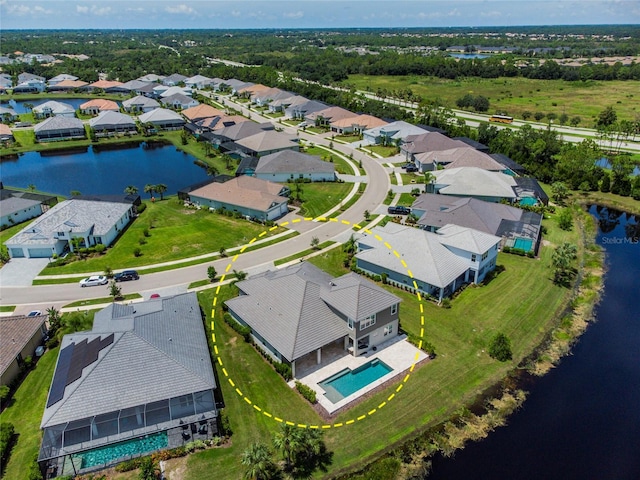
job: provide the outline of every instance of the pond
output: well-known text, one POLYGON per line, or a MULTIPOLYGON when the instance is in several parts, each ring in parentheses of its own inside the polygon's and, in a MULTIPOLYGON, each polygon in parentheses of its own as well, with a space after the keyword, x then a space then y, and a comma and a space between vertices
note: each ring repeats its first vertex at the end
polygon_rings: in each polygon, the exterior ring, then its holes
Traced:
POLYGON ((25 108, 25 103, 33 105, 34 107, 51 100, 70 105, 76 110, 78 110, 80 106, 90 100, 90 98, 67 98, 51 96, 40 98, 30 100, 21 101, 10 100, 6 103, 2 103, 3 107, 13 108, 16 113, 19 114, 30 113, 29 109, 25 108))
POLYGON ((596 242, 606 250, 607 269, 602 300, 595 310, 596 319, 572 350, 572 354, 562 359, 558 367, 542 378, 533 380, 526 388, 530 393, 521 410, 508 418, 508 426, 498 429, 481 442, 469 444, 451 459, 435 458, 430 479, 457 480, 499 478, 516 478, 520 480, 559 479, 601 479, 636 480, 640 478, 640 364, 638 357, 640 345, 640 217, 601 207, 592 206, 589 211, 598 221, 600 227, 596 242))
POLYGON ((73 190, 86 194, 122 194, 125 187, 132 185, 137 186, 141 195, 145 184, 164 184, 168 186, 167 194, 174 194, 180 189, 207 178, 205 170, 194 164, 195 157, 178 151, 174 146, 151 147, 145 143, 139 144, 133 143, 124 148, 97 152, 92 147, 85 152, 64 154, 29 152, 19 156, 17 160, 3 160, 1 164, 1 181, 7 186, 26 188, 32 183, 40 191, 66 196, 73 190))
POLYGON ((455 58, 464 59, 483 59, 491 57, 489 56, 491 55, 472 53, 451 53, 448 55, 455 58))

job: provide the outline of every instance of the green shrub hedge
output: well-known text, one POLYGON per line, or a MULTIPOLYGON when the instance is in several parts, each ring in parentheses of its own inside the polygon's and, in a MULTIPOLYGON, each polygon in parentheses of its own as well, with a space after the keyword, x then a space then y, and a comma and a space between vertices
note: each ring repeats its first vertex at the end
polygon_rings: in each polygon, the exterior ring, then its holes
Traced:
POLYGON ((246 342, 251 342, 251 328, 247 326, 243 326, 238 322, 228 313, 224 313, 224 320, 231 328, 242 336, 246 342))
POLYGON ((295 384, 296 388, 301 395, 312 404, 315 404, 317 400, 316 397, 316 392, 308 386, 296 381, 295 384))

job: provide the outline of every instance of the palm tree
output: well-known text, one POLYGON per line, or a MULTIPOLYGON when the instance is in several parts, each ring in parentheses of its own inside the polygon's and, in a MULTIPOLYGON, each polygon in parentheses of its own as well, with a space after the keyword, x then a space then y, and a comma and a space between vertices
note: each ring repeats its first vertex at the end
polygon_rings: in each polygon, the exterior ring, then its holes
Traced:
POLYGON ((152 196, 153 198, 153 194, 155 191, 155 185, 147 184, 144 187, 144 193, 149 193, 151 198, 152 196))
POLYGON ((432 185, 436 178, 434 174, 432 172, 428 171, 424 173, 425 187, 425 192, 428 193, 433 193, 433 189, 432 185))
POLYGON ((160 194, 161 198, 162 201, 163 199, 163 194, 167 191, 167 187, 168 188, 166 184, 158 184, 154 186, 156 192, 160 194))
POLYGON ((296 431, 301 429, 285 424, 281 424, 281 428, 279 432, 275 433, 273 437, 273 444, 276 449, 282 452, 283 457, 286 463, 286 468, 290 469, 292 464, 292 460, 295 452, 299 449, 300 445, 298 432, 296 431))
POLYGON ((242 453, 241 462, 247 468, 243 477, 248 480, 268 480, 275 477, 276 470, 276 466, 271 458, 271 453, 266 445, 258 442, 252 444, 242 453))
POLYGON ((129 185, 124 189, 124 193, 128 195, 134 195, 138 193, 138 189, 137 187, 133 185, 129 185))
POLYGON ((29 184, 28 187, 29 191, 33 192, 34 191, 36 190, 36 186, 33 184, 29 184))

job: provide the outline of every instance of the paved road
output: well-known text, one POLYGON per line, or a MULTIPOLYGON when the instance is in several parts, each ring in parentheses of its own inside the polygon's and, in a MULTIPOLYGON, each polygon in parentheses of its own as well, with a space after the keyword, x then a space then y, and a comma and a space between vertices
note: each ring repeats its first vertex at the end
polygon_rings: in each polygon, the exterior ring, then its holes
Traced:
MULTIPOLYGON (((337 222, 318 222, 314 227, 289 240, 267 247, 240 255, 231 268, 256 273, 273 266, 273 261, 309 248, 313 236, 318 237, 320 243, 329 239, 344 240, 351 230, 351 226, 344 224, 341 219, 355 224, 363 220, 363 214, 366 209, 372 212, 383 202, 390 187, 389 177, 381 163, 354 149, 350 146, 334 142, 333 149, 347 155, 352 154, 355 162, 362 161, 362 165, 368 177, 368 185, 366 190, 355 204, 340 216, 337 222)), ((104 286, 98 287, 80 288, 77 283, 53 285, 22 287, 1 286, 0 291, 0 305, 18 305, 17 313, 37 305, 45 307, 52 306, 60 306, 75 300, 108 296, 108 291, 104 286)), ((175 286, 184 286, 194 281, 206 278, 206 268, 212 264, 221 274, 230 262, 231 257, 199 265, 141 276, 139 281, 121 283, 123 293, 141 292, 142 294, 175 286)), ((320 136, 299 132, 300 138, 322 145, 328 146, 331 141, 320 136)), ((243 106, 234 103, 233 108, 242 110, 245 114, 250 113, 252 118, 264 121, 274 121, 260 116, 253 110, 249 111, 243 106)), ((278 124, 289 133, 296 133, 296 129, 278 124)))

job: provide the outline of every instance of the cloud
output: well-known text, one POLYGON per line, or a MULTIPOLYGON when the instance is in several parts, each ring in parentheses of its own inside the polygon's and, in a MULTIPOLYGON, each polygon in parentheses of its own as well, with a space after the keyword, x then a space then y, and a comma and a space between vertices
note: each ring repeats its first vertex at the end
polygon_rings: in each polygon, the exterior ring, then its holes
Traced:
POLYGON ((111 15, 112 11, 111 7, 98 7, 94 5, 90 7, 86 6, 76 5, 76 12, 83 14, 91 14, 97 16, 102 16, 111 15))
MULTIPOLYGON (((54 12, 38 5, 34 6, 8 4, 6 7, 8 14, 19 16, 36 15, 48 15, 54 12)), ((3 7, 5 4, 3 1, 3 7)))
POLYGON ((296 12, 287 12, 283 13, 283 17, 286 18, 300 18, 304 17, 304 13, 302 11, 298 11, 296 12))
POLYGON ((187 14, 185 15, 197 14, 197 11, 187 5, 183 4, 178 5, 174 6, 169 6, 165 8, 165 11, 172 14, 187 14))

